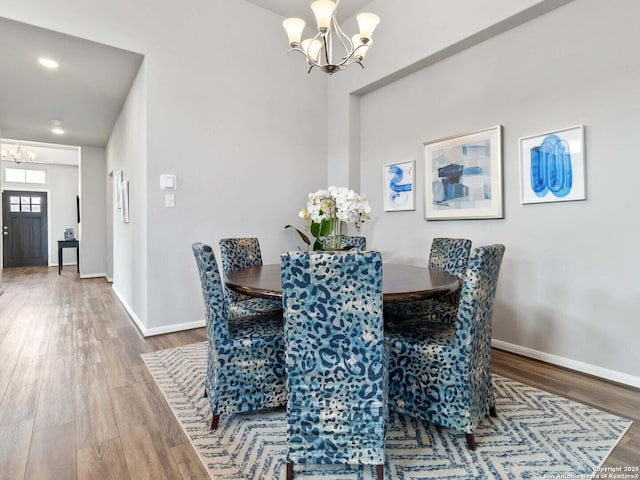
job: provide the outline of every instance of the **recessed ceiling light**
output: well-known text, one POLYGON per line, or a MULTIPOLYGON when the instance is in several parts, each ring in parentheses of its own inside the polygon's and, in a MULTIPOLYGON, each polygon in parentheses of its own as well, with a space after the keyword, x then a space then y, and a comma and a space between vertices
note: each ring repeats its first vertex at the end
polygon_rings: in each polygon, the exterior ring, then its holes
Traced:
POLYGON ((54 69, 59 67, 59 63, 56 61, 52 59, 43 57, 38 57, 38 62, 43 66, 50 69, 54 69))
POLYGON ((51 129, 52 133, 59 135, 63 135, 65 132, 62 128, 56 127, 55 127, 51 129))

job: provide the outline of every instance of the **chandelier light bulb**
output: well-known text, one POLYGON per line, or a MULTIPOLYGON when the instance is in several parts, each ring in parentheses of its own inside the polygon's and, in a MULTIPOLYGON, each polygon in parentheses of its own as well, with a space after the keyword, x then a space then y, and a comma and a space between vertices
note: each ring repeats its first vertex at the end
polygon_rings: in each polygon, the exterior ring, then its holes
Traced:
POLYGON ((366 55, 369 48, 373 42, 372 40, 365 44, 361 42, 360 34, 356 34, 352 37, 352 41, 354 49, 354 56, 358 61, 362 61, 366 55))
POLYGON ((311 8, 313 12, 316 19, 318 29, 322 34, 326 33, 329 29, 331 22, 332 17, 336 8, 336 4, 330 0, 318 0, 311 3, 311 8))
POLYGON ((283 21, 282 24, 286 31, 288 36, 289 42, 291 47, 294 48, 300 45, 303 30, 305 26, 305 22, 302 18, 288 18, 283 21))
POLYGON ((356 18, 359 26, 360 36, 362 43, 367 44, 369 40, 371 40, 373 32, 377 26, 381 19, 376 15, 372 13, 359 13, 356 18))
POLYGON ((307 39, 302 42, 302 48, 308 57, 314 61, 317 61, 319 53, 322 47, 322 43, 316 39, 307 39))

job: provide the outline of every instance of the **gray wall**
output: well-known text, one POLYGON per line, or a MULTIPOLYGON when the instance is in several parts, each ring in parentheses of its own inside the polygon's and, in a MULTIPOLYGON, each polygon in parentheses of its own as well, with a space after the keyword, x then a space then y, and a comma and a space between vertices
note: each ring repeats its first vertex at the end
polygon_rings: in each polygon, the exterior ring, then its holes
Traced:
MULTIPOLYGON (((147 283, 147 238, 146 177, 147 159, 146 154, 147 140, 146 63, 143 62, 114 128, 107 147, 107 171, 122 171, 124 181, 129 181, 129 224, 121 221, 121 209, 111 207, 113 289, 143 332, 148 328, 147 309, 148 288, 147 283)), ((115 196, 111 194, 112 202, 115 202, 115 196)))
POLYGON ((634 183, 640 172, 637 156, 637 133, 640 129, 640 61, 638 56, 640 3, 634 0, 576 0, 556 10, 373 91, 360 99, 361 188, 370 198, 377 220, 366 230, 370 247, 381 250, 385 259, 424 265, 432 238, 439 236, 472 238, 474 245, 501 243, 506 245, 494 320, 496 345, 632 384, 640 383, 640 350, 636 345, 640 332, 640 284, 635 277, 640 266, 636 252, 640 221, 632 211, 637 190, 634 183), (424 221, 423 195, 425 186, 422 142, 498 124, 504 125, 504 220, 424 221), (519 204, 518 138, 578 124, 585 124, 586 135, 587 201, 526 205, 519 204), (383 213, 381 192, 381 173, 383 164, 416 159, 417 171, 417 208, 415 212, 383 213))
POLYGON ((106 276, 106 225, 107 221, 105 209, 105 198, 106 154, 104 148, 88 147, 81 147, 80 179, 80 230, 81 235, 80 266, 81 277, 106 276))

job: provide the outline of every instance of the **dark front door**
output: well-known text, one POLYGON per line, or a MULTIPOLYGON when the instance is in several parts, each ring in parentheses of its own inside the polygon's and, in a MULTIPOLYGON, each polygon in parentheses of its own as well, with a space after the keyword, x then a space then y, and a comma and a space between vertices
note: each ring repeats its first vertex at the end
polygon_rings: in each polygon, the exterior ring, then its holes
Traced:
POLYGON ((11 267, 48 265, 47 206, 47 194, 43 192, 19 191, 6 191, 2 192, 3 212, 2 232, 3 236, 3 267, 11 267))

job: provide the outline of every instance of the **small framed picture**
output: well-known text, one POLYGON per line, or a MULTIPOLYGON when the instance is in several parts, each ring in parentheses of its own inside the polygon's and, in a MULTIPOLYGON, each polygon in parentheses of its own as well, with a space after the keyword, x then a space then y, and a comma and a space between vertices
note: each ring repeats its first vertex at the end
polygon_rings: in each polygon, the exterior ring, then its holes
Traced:
POLYGON ((520 198, 522 204, 569 201, 586 199, 585 173, 584 136, 584 125, 575 126, 521 138, 519 142, 520 160, 520 198))
POLYGON ((121 218, 122 223, 129 223, 129 180, 123 181, 120 185, 120 189, 122 197, 121 218))
POLYGON ((123 181, 123 172, 120 170, 116 170, 113 175, 114 187, 116 202, 116 206, 117 210, 122 208, 122 198, 121 185, 123 181))
POLYGON ((425 220, 482 219, 503 218, 502 181, 502 126, 498 125, 486 129, 452 136, 424 143, 425 175, 425 220))
POLYGON ((383 167, 383 185, 384 211, 396 211, 415 210, 415 161, 411 160, 405 162, 389 164, 383 167))

